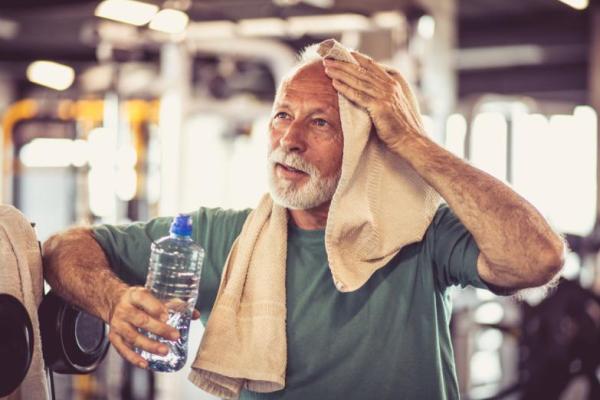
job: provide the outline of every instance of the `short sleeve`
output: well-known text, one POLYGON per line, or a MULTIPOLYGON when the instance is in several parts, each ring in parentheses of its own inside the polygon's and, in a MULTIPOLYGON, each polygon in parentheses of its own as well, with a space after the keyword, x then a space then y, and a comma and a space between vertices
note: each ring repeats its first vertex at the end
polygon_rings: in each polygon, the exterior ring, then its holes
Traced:
MULTIPOLYGON (((225 210, 218 208, 201 208, 192 214, 194 241, 205 249, 205 253, 200 282, 199 296, 196 306, 201 312, 203 321, 208 317, 215 299, 224 265, 232 245, 239 234, 248 215, 251 210, 225 210)), ((146 279, 151 243, 168 234, 172 217, 159 217, 146 222, 140 222, 124 225, 98 225, 93 228, 94 236, 104 251, 109 261, 111 268, 120 279, 131 285, 143 285, 146 279)))
POLYGON ((171 219, 167 217, 161 217, 145 222, 139 222, 121 225, 97 225, 92 228, 96 240, 105 252, 112 270, 121 280, 131 285, 143 285, 147 274, 151 243, 164 236, 168 235, 171 219))
POLYGON ((428 233, 427 238, 433 259, 434 269, 439 287, 443 290, 449 286, 458 285, 464 287, 468 285, 480 288, 489 289, 488 285, 481 279, 477 270, 477 261, 480 250, 474 238, 447 204, 442 204, 438 209, 428 233))

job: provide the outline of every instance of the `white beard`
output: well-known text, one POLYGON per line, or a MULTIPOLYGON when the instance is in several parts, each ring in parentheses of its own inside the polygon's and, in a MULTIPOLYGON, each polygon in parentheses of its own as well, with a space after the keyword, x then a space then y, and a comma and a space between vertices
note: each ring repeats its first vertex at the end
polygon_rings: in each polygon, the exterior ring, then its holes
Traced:
POLYGON ((268 163, 269 190, 274 202, 283 207, 290 209, 311 209, 331 200, 336 189, 341 175, 341 169, 334 176, 323 178, 318 169, 294 153, 285 153, 280 147, 269 154, 268 163), (309 175, 309 180, 301 184, 296 183, 286 179, 280 178, 276 175, 275 168, 276 163, 281 163, 302 171, 309 175))

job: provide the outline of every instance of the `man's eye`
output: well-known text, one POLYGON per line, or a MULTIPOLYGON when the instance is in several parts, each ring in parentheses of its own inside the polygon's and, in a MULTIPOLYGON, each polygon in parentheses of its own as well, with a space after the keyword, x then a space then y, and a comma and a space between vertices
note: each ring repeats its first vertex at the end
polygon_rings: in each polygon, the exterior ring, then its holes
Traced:
POLYGON ((314 122, 317 126, 322 127, 327 126, 328 122, 325 120, 321 118, 318 118, 314 120, 314 122))
POLYGON ((278 112, 275 116, 274 118, 277 119, 284 119, 288 117, 289 115, 285 112, 278 112))

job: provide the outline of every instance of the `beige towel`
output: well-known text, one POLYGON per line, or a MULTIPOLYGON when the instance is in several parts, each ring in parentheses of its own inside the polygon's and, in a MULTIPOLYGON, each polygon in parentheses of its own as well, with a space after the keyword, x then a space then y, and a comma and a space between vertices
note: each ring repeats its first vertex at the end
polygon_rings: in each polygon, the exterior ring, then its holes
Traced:
MULTIPOLYGON (((284 386, 287 360, 286 333, 285 276, 287 241, 287 213, 285 209, 274 204, 269 195, 265 195, 257 207, 249 216, 227 259, 219 289, 203 338, 189 377, 192 382, 204 390, 223 398, 237 398, 242 389, 260 392, 280 391, 284 386)), ((406 162, 390 152, 371 131, 372 123, 367 113, 340 95, 339 104, 344 143, 341 177, 330 207, 326 229, 325 240, 330 269, 336 286, 342 292, 354 291, 361 287, 375 271, 387 264, 402 247, 421 240, 435 213, 441 198, 406 162)), ((356 63, 349 51, 332 39, 320 44, 319 51, 320 56, 356 63)))
MULTIPOLYGON (((375 271, 384 266, 405 246, 421 240, 441 201, 441 197, 402 159, 392 152, 371 132, 372 124, 367 113, 340 95, 339 100, 340 116, 344 138, 344 144, 341 177, 329 210, 325 239, 330 269, 337 288, 344 293, 359 289, 375 271)), ((319 53, 323 56, 353 63, 357 63, 346 48, 333 40, 327 40, 321 44, 319 53)), ((414 107, 418 109, 412 93, 408 91, 407 96, 414 107)))
POLYGON ((20 300, 27 310, 32 323, 34 334, 34 352, 29 370, 21 386, 10 395, 1 399, 19 400, 43 400, 49 397, 42 351, 37 309, 42 299, 43 293, 42 262, 39 247, 34 230, 24 216, 16 208, 6 205, 0 205, 0 293, 10 294, 20 300))

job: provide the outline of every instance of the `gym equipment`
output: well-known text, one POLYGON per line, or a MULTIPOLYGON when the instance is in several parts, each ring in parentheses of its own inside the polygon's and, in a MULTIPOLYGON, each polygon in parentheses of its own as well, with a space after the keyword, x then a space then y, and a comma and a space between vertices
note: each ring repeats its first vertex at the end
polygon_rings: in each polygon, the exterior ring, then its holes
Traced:
MULTIPOLYGON (((82 311, 71 305, 51 291, 44 296, 38 310, 38 314, 42 345, 43 356, 49 379, 51 395, 55 399, 53 380, 53 373, 70 374, 86 374, 92 372, 98 367, 108 350, 110 343, 108 337, 108 328, 102 320, 82 311)), ((26 309, 20 300, 9 294, 0 294, 0 355, 0 397, 7 396, 20 386, 27 374, 33 358, 34 338, 32 322, 26 309)))
POLYGON ((519 360, 518 381, 486 400, 499 400, 515 394, 522 400, 558 400, 573 380, 582 377, 587 383, 589 400, 600 399, 600 382, 596 372, 600 366, 600 298, 592 292, 581 287, 577 282, 561 279, 557 288, 551 295, 538 305, 533 307, 523 304, 522 324, 519 330, 519 360))
POLYGON ((7 294, 0 294, 0 343, 0 383, 0 397, 6 396, 14 391, 21 383, 25 377, 31 364, 33 352, 33 327, 29 316, 23 304, 16 298, 7 294))
POLYGON ((92 372, 96 369, 109 348, 108 328, 103 321, 72 306, 51 291, 44 297, 39 309, 40 328, 42 339, 42 345, 45 364, 51 371, 64 374, 84 374, 92 372))

